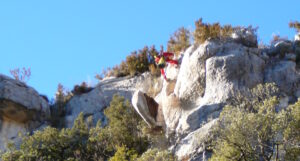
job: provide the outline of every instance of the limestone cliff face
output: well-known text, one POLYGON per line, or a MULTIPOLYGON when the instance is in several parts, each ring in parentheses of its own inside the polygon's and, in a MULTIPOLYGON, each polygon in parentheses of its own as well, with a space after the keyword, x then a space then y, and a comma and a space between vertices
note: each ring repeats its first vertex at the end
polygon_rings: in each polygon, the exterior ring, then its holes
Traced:
MULTIPOLYGON (((248 29, 242 29, 233 33, 232 37, 225 41, 209 40, 199 45, 193 45, 179 56, 180 63, 179 67, 169 65, 166 69, 166 74, 170 81, 158 79, 154 82, 152 77, 148 72, 136 77, 113 78, 102 80, 91 92, 73 96, 66 106, 66 114, 65 119, 66 127, 71 127, 73 122, 81 111, 85 117, 92 116, 95 124, 98 120, 105 121, 103 111, 109 104, 114 94, 118 94, 131 101, 135 109, 150 127, 163 127, 168 137, 174 137, 170 148, 180 159, 188 157, 192 160, 203 160, 209 157, 210 152, 206 150, 204 145, 205 141, 210 134, 210 129, 214 126, 223 107, 227 104, 229 100, 241 94, 246 96, 248 90, 261 83, 276 82, 283 96, 281 104, 284 106, 300 97, 300 71, 296 64, 296 59, 300 54, 300 44, 298 38, 294 41, 284 40, 279 40, 273 43, 269 47, 257 48, 257 39, 253 31, 248 29), (152 98, 145 94, 152 88, 160 92, 152 98)), ((11 140, 18 143, 17 136, 19 132, 32 132, 42 126, 47 125, 46 121, 50 116, 50 110, 47 101, 32 88, 27 86, 23 83, 0 74, 0 150, 5 150, 7 142, 11 140)))
MULTIPOLYGON (((281 98, 282 104, 287 104, 296 100, 300 97, 300 69, 296 67, 295 57, 300 55, 299 48, 299 41, 279 40, 273 43, 270 47, 260 48, 256 47, 257 43, 253 31, 245 29, 243 31, 234 33, 231 39, 225 41, 213 40, 208 40, 203 44, 190 46, 182 55, 183 57, 179 70, 171 66, 167 68, 167 76, 171 81, 164 81, 161 92, 155 98, 161 109, 158 113, 162 115, 163 120, 167 135, 176 137, 171 148, 180 159, 188 157, 191 160, 202 160, 210 156, 210 152, 206 151, 204 146, 205 138, 209 136, 210 130, 215 123, 223 107, 227 104, 229 100, 241 94, 246 96, 249 90, 259 84, 271 82, 275 82, 278 86, 284 98, 281 98)), ((142 91, 138 90, 133 98, 133 104, 136 109, 146 122, 152 126, 162 125, 161 120, 159 122, 153 121, 149 112, 150 107, 142 101, 142 91)))
POLYGON ((43 125, 45 121, 50 115, 50 111, 49 106, 47 101, 42 97, 32 88, 19 81, 14 80, 4 75, 0 75, 0 150, 5 150, 6 144, 10 141, 16 141, 18 144, 18 133, 24 133, 31 132, 35 129, 43 125))
POLYGON ((144 81, 149 78, 149 73, 145 73, 140 76, 134 77, 115 78, 107 79, 102 81, 90 92, 80 95, 76 95, 70 100, 66 106, 67 114, 65 118, 66 122, 66 127, 72 127, 74 121, 81 112, 83 113, 85 117, 92 116, 93 118, 93 122, 95 125, 99 119, 105 122, 105 118, 103 112, 104 109, 109 106, 109 104, 112 99, 113 95, 118 94, 124 97, 128 100, 131 100, 133 93, 137 87, 144 81))

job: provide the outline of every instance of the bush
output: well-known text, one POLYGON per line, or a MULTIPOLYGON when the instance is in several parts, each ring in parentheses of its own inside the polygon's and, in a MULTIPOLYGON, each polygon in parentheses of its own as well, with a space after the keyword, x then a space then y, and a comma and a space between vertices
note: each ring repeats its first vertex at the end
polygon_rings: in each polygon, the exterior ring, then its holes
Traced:
POLYGON ((83 82, 79 85, 75 85, 72 91, 72 92, 74 95, 78 95, 82 94, 87 93, 93 90, 94 88, 88 86, 86 82, 83 82))
POLYGON ((202 18, 201 18, 195 22, 196 30, 195 28, 194 35, 194 39, 196 44, 200 44, 204 42, 208 39, 210 38, 213 39, 224 39, 230 36, 233 32, 234 28, 230 25, 226 25, 222 27, 219 23, 207 24, 209 23, 203 23, 202 18))
POLYGON ((128 76, 128 75, 132 76, 143 73, 150 70, 158 70, 157 66, 153 66, 154 62, 153 56, 158 53, 154 46, 153 45, 150 49, 146 46, 141 50, 132 52, 129 56, 127 56, 125 61, 124 61, 119 65, 117 65, 111 69, 109 69, 105 70, 104 76, 98 75, 96 75, 97 78, 101 80, 103 77, 107 77, 111 76, 120 77, 128 76))
POLYGON ((73 127, 70 129, 63 129, 59 130, 55 128, 48 127, 41 131, 37 131, 32 135, 26 135, 22 137, 22 141, 19 151, 14 146, 10 145, 8 151, 0 156, 3 161, 18 160, 107 160, 113 156, 112 160, 125 156, 126 159, 131 159, 144 152, 147 148, 149 143, 147 138, 143 136, 141 131, 142 121, 139 116, 135 113, 133 108, 128 101, 125 102, 123 97, 118 96, 114 96, 110 106, 104 111, 110 123, 102 129, 99 121, 96 127, 89 129, 87 123, 85 123, 83 113, 81 113, 75 121, 73 127))
POLYGON ((150 149, 146 151, 146 152, 142 154, 143 155, 136 160, 138 161, 175 161, 176 159, 176 157, 172 155, 169 151, 165 150, 162 150, 154 148, 155 149, 150 149))
POLYGON ((300 104, 300 100, 295 104, 282 111, 278 112, 276 108, 279 102, 276 96, 277 91, 271 83, 263 86, 261 85, 252 90, 250 98, 246 100, 251 102, 249 103, 244 103, 234 106, 226 106, 220 116, 218 124, 215 128, 214 134, 217 139, 213 144, 212 148, 214 153, 211 160, 267 160, 265 161, 274 160, 283 160, 284 158, 293 160, 299 156, 300 148, 296 146, 299 144, 299 123, 300 119, 299 114, 300 104), (251 108, 245 108, 247 104, 251 106, 251 108))
POLYGON ((62 84, 58 84, 57 91, 56 93, 54 103, 53 100, 50 104, 51 119, 50 121, 52 126, 59 128, 65 127, 64 126, 64 117, 66 114, 66 107, 65 107, 68 102, 73 96, 73 94, 72 93, 65 90, 62 84))
POLYGON ((181 51, 183 51, 189 47, 191 45, 190 40, 190 34, 189 30, 188 30, 183 27, 181 27, 171 36, 169 41, 168 42, 167 50, 170 52, 172 52, 176 54, 174 55, 179 55, 181 51))
POLYGON ((290 22, 289 25, 290 28, 292 28, 296 29, 297 32, 300 32, 300 22, 296 21, 292 22, 290 22))

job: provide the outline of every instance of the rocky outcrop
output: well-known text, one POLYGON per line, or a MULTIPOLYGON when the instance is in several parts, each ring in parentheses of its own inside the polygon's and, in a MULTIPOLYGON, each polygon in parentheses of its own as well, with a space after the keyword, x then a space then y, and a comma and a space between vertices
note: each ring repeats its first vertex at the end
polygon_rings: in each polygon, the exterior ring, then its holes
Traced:
POLYGON ((248 47, 257 47, 258 42, 257 41, 257 37, 256 30, 258 29, 253 28, 250 26, 246 28, 243 27, 235 29, 231 36, 232 39, 236 42, 248 47))
MULTIPOLYGON (((282 106, 286 107, 288 103, 299 98, 300 88, 300 73, 296 66, 296 58, 294 53, 298 53, 296 43, 288 40, 279 40, 272 43, 270 47, 266 48, 257 48, 257 39, 253 31, 241 29, 235 32, 230 39, 224 41, 218 40, 209 40, 198 46, 194 45, 190 47, 183 53, 183 58, 179 70, 169 65, 166 71, 170 70, 170 81, 164 81, 161 92, 155 98, 162 110, 161 110, 165 123, 165 128, 167 136, 175 136, 172 149, 177 156, 182 159, 190 158, 190 160, 201 160, 209 157, 209 151, 205 150, 204 144, 211 128, 215 123, 223 107, 231 101, 234 97, 241 95, 248 96, 249 90, 259 84, 275 82, 279 88, 283 98, 280 98, 282 106)), ((136 106, 136 111, 148 109, 140 106, 136 106)), ((138 96, 132 103, 143 102, 138 96)))
POLYGON ((20 133, 24 133, 31 132, 35 129, 43 125, 45 121, 50 115, 50 111, 48 103, 44 98, 37 93, 34 89, 19 81, 15 80, 3 75, 0 75, 0 150, 5 150, 6 144, 10 141, 19 142, 18 135, 20 133))
POLYGON ((280 89, 280 90, 289 95, 292 95, 300 89, 300 76, 299 71, 296 70, 296 63, 292 61, 279 61, 279 62, 272 64, 267 67, 265 71, 265 82, 275 82, 278 86, 280 89))
POLYGON ((66 127, 72 127, 74 121, 81 112, 87 117, 92 116, 93 118, 93 123, 96 124, 98 120, 102 120, 105 124, 105 118, 103 112, 104 109, 109 106, 109 104, 112 99, 113 95, 118 94, 124 97, 129 100, 131 99, 134 92, 140 85, 144 81, 149 77, 149 73, 145 73, 140 76, 136 77, 132 77, 114 78, 108 79, 101 81, 92 91, 80 95, 76 95, 68 102, 66 106, 67 112, 65 119, 66 127))
POLYGON ((172 149, 176 152, 175 153, 179 160, 183 160, 185 158, 190 158, 190 160, 205 160, 211 155, 211 151, 210 151, 206 149, 207 147, 206 142, 209 138, 211 134, 211 130, 213 126, 217 123, 216 119, 209 122, 200 128, 189 134, 184 138, 180 140, 177 146, 176 147, 175 145, 176 149, 172 149))

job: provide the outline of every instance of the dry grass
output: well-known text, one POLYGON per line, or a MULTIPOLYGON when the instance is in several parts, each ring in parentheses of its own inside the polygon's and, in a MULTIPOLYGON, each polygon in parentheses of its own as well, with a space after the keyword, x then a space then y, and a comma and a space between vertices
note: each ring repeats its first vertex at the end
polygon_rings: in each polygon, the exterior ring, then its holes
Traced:
POLYGON ((173 81, 169 81, 167 85, 166 92, 168 96, 172 93, 174 92, 175 87, 177 80, 171 80, 173 81))

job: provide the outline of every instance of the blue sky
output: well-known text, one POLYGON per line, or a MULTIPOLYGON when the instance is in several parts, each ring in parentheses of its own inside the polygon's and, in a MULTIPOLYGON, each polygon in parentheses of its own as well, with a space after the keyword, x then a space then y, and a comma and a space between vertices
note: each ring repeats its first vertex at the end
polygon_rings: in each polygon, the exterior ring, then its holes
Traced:
POLYGON ((300 0, 270 1, 254 0, 250 1, 230 0, 223 1, 217 0, 181 0, 126 0, 112 0, 108 1, 96 0, 47 0, 25 0, 0 1, 0 73, 10 75, 8 70, 20 67, 31 67, 32 75, 28 84, 49 97, 53 97, 58 83, 62 83, 66 88, 71 90, 74 85, 82 82, 91 80, 96 83, 92 78, 104 68, 111 67, 119 63, 132 51, 140 49, 146 45, 165 45, 172 33, 178 28, 183 26, 189 29, 194 29, 194 22, 202 16, 204 22, 219 22, 223 24, 227 24, 247 26, 251 25, 259 27, 258 31, 259 39, 266 43, 270 41, 273 34, 278 34, 292 38, 296 31, 288 28, 288 22, 292 20, 300 20, 300 0))

